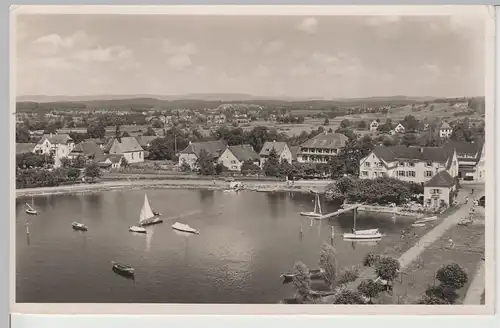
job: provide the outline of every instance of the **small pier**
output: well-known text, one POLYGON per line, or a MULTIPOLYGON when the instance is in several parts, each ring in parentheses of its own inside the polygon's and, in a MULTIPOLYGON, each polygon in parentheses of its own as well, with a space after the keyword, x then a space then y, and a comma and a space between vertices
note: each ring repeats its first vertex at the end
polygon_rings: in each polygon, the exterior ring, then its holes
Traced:
POLYGON ((318 218, 318 219, 322 220, 323 219, 328 219, 342 214, 350 211, 354 211, 354 215, 356 216, 357 208, 362 205, 358 204, 355 204, 346 208, 340 209, 334 212, 327 214, 324 215, 318 218))

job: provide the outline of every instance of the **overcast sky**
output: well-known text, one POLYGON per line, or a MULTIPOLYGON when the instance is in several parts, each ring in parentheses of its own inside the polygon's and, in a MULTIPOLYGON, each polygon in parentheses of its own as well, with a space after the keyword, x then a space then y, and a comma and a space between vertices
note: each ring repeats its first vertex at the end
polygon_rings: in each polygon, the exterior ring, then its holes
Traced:
POLYGON ((17 95, 35 95, 150 94, 173 95, 192 93, 245 93, 260 96, 324 97, 335 98, 402 95, 413 96, 467 96, 484 95, 485 56, 484 23, 470 19, 446 17, 371 16, 327 16, 311 17, 289 16, 244 16, 236 17, 198 16, 64 15, 19 15, 17 19, 17 95))

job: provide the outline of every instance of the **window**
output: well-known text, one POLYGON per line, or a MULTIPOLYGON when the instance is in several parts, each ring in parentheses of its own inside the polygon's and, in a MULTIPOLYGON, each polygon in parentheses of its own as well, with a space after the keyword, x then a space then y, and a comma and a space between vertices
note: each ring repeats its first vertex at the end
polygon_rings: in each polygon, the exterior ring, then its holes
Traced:
POLYGON ((432 175, 432 171, 425 171, 425 177, 432 177, 433 173, 432 175))
POLYGON ((370 167, 370 162, 365 162, 365 167, 370 167))
POLYGON ((377 165, 378 167, 382 167, 383 165, 383 163, 382 162, 378 162, 377 165))
POLYGON ((378 172, 373 172, 373 176, 376 177, 378 176, 378 172))
POLYGON ((405 165, 405 163, 403 162, 399 162, 399 166, 404 167, 405 165))
POLYGON ((132 151, 131 158, 134 159, 134 153, 132 151))
POLYGON ((368 176, 368 172, 366 171, 362 171, 362 175, 364 176, 368 176))
POLYGON ((398 176, 400 176, 404 177, 405 175, 405 171, 398 171, 398 176))
POLYGON ((406 172, 408 177, 415 177, 415 171, 408 171, 406 172))
POLYGON ((431 192, 432 194, 436 195, 441 193, 441 190, 439 189, 432 189, 431 192))
POLYGON ((231 160, 231 164, 236 164, 236 161, 235 160, 231 160))
POLYGON ((428 162, 427 161, 426 166, 431 167, 432 166, 432 162, 428 162))
POLYGON ((142 153, 139 152, 139 158, 141 158, 142 157, 142 153))
POLYGON ((414 162, 410 162, 408 165, 411 167, 415 167, 415 163, 414 162))

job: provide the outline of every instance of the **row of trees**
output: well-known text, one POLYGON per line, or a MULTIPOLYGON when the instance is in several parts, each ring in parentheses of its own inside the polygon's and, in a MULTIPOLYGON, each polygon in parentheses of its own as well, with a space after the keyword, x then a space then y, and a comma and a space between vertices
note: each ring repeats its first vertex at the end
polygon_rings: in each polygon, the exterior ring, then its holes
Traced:
MULTIPOLYGON (((57 186, 66 183, 74 183, 81 175, 81 170, 77 168, 66 168, 63 167, 51 170, 46 170, 33 168, 25 169, 16 169, 16 189, 40 187, 44 187, 57 186)), ((84 177, 90 181, 100 177, 101 173, 99 167, 93 163, 86 166, 84 172, 84 177)))

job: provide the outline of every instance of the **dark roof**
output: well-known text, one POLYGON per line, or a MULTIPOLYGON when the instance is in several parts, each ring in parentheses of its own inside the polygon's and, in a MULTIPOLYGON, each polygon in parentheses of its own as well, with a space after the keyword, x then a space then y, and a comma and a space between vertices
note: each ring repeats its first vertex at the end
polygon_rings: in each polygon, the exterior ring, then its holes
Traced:
POLYGON ((33 143, 16 143, 16 154, 27 153, 28 153, 32 152, 35 146, 35 144, 33 143))
POLYGON ((225 142, 219 141, 207 141, 205 142, 200 142, 190 143, 185 149, 180 152, 182 154, 195 154, 198 158, 202 150, 205 150, 209 154, 214 157, 218 157, 225 150, 226 146, 225 142))
POLYGON ((121 159, 123 156, 123 154, 103 154, 97 157, 96 156, 95 162, 99 163, 103 163, 104 162, 108 159, 112 162, 110 163, 118 163, 121 159))
POLYGON ((338 133, 322 133, 308 140, 299 146, 306 148, 311 148, 336 149, 344 147, 348 140, 348 139, 345 135, 338 133))
POLYGON ((290 146, 289 148, 291 152, 292 156, 292 160, 297 160, 297 155, 300 149, 300 146, 290 146))
POLYGON ((39 139, 38 144, 42 144, 47 138, 51 144, 65 144, 74 140, 67 134, 54 134, 52 135, 48 134, 44 134, 40 140, 39 139))
POLYGON ((76 145, 74 149, 72 150, 70 154, 73 155, 79 155, 81 154, 87 156, 98 156, 103 154, 103 151, 97 143, 92 141, 85 141, 76 145))
POLYGON ((229 148, 229 149, 232 153, 239 161, 244 162, 248 160, 257 160, 260 158, 259 156, 254 150, 252 146, 248 144, 243 144, 245 145, 236 145, 227 147, 229 148))
POLYGON ((278 155, 280 155, 283 151, 287 145, 285 142, 279 142, 273 141, 271 142, 265 142, 259 154, 261 156, 268 156, 272 149, 274 148, 278 155))
POLYGON ((137 136, 136 138, 139 143, 143 148, 148 146, 150 143, 160 137, 156 136, 137 136))
POLYGON ((104 149, 104 153, 121 154, 127 152, 142 151, 143 149, 135 137, 121 137, 119 141, 117 138, 112 138, 107 144, 104 149))
POLYGON ((389 147, 381 146, 376 146, 373 150, 376 156, 382 159, 387 162, 391 162, 399 160, 415 160, 422 161, 441 162, 443 163, 447 161, 451 155, 452 155, 450 151, 442 147, 416 147, 394 146, 389 147))
POLYGON ((451 150, 455 149, 457 153, 457 156, 460 157, 459 155, 462 154, 473 156, 477 154, 479 156, 482 149, 482 142, 475 143, 471 143, 464 141, 459 141, 449 140, 442 146, 447 149, 451 150))
POLYGON ((447 171, 443 170, 438 173, 428 181, 424 184, 424 187, 452 187, 456 183, 455 181, 447 171))
POLYGON ((89 142, 94 142, 98 144, 99 145, 105 144, 107 142, 103 139, 97 138, 90 138, 85 140, 89 142))

